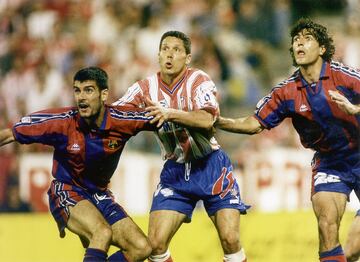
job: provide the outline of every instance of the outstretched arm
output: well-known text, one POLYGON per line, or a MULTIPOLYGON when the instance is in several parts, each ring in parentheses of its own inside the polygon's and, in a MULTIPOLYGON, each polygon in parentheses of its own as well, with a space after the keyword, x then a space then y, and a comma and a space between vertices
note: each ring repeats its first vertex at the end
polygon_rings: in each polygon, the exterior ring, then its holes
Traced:
POLYGON ((220 116, 215 123, 215 127, 216 127, 229 132, 245 134, 251 134, 249 135, 260 133, 264 128, 253 116, 249 116, 241 118, 234 119, 232 118, 225 118, 220 116))
POLYGON ((9 129, 6 129, 0 130, 0 146, 3 146, 4 145, 12 142, 16 140, 15 139, 13 135, 12 130, 8 128, 9 129))
POLYGON ((351 103, 346 97, 342 95, 337 91, 333 91, 329 90, 329 94, 331 98, 339 107, 342 110, 346 113, 352 115, 359 115, 360 113, 360 105, 356 105, 351 103))
POLYGON ((152 124, 157 123, 157 127, 159 127, 166 121, 177 123, 184 126, 195 128, 208 129, 212 128, 215 120, 213 115, 208 112, 204 110, 189 111, 184 111, 171 108, 165 108, 158 104, 151 101, 148 99, 146 100, 147 106, 146 110, 149 111, 148 116, 153 116, 154 118, 149 122, 152 124))

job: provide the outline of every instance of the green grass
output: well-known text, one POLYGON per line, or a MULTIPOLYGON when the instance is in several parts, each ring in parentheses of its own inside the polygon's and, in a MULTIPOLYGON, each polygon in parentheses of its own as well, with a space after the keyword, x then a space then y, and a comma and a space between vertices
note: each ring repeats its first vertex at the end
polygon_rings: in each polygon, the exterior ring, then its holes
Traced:
MULTIPOLYGON (((245 248, 249 262, 281 262, 285 261, 300 262, 317 261, 317 246, 318 248, 316 221, 311 211, 304 212, 258 213, 254 212, 242 217, 240 230, 242 243, 245 248)), ((1 214, 0 219, 0 262, 81 262, 84 251, 77 236, 67 231, 66 239, 59 239, 56 225, 52 217, 47 214, 21 214, 13 215, 1 214)), ((170 248, 175 262, 222 262, 222 251, 213 224, 203 211, 194 214, 192 223, 183 225, 172 241, 170 248)), ((341 239, 343 243, 349 226, 353 217, 354 213, 345 213, 341 229, 341 239)), ((148 216, 134 217, 134 219, 146 233, 148 216)))

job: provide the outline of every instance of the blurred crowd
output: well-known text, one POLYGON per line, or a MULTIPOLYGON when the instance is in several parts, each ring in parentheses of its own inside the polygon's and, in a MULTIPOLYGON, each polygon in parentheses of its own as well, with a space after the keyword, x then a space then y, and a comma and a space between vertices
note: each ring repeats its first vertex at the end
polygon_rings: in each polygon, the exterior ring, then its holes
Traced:
MULTIPOLYGON (((192 66, 206 71, 217 84, 222 114, 228 116, 240 116, 251 112, 259 99, 270 91, 271 87, 284 78, 293 70, 289 53, 289 27, 299 17, 308 16, 324 22, 334 37, 337 48, 336 59, 353 66, 360 67, 360 5, 358 0, 196 0, 185 0, 0 0, 0 128, 9 127, 23 115, 46 108, 72 105, 72 76, 80 68, 92 65, 100 66, 108 72, 110 79, 110 102, 119 98, 132 83, 158 71, 157 54, 160 37, 166 30, 180 30, 189 35, 192 41, 192 66)), ((296 134, 284 122, 285 127, 263 134, 255 139, 243 136, 226 135, 220 131, 217 135, 220 143, 230 154, 237 165, 241 166, 244 152, 270 147, 275 144, 291 147, 299 147, 296 134)), ((18 184, 18 155, 25 151, 47 151, 47 147, 37 146, 19 147, 14 144, 0 149, 0 205, 9 203, 11 195, 17 194, 10 189, 18 184)), ((147 152, 157 152, 159 149, 151 134, 145 133, 131 140, 127 148, 147 152)))

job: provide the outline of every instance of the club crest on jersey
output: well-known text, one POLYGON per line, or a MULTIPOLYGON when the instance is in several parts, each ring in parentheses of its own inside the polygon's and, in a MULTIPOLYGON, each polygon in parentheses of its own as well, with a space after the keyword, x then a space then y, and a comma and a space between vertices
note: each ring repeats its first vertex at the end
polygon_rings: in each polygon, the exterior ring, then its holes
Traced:
POLYGON ((114 150, 115 149, 119 147, 119 145, 118 141, 114 140, 109 140, 108 145, 109 148, 114 150))

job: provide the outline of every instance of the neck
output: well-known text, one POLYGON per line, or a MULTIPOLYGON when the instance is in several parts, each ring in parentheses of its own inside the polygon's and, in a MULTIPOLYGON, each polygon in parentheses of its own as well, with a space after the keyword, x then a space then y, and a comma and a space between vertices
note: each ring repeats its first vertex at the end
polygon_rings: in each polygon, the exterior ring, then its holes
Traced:
POLYGON ((186 71, 187 67, 184 67, 180 73, 176 75, 165 74, 160 71, 160 76, 161 80, 169 86, 170 86, 174 83, 175 83, 181 78, 185 71, 186 71))
POLYGON ((321 58, 315 62, 315 63, 307 65, 301 65, 300 68, 301 73, 304 79, 309 83, 313 83, 318 81, 320 77, 322 67, 323 63, 323 59, 321 58))
POLYGON ((99 111, 96 115, 93 116, 88 118, 84 118, 85 122, 90 126, 93 124, 97 126, 95 127, 100 127, 103 121, 104 117, 105 110, 105 106, 103 105, 102 105, 99 111))

